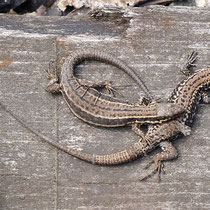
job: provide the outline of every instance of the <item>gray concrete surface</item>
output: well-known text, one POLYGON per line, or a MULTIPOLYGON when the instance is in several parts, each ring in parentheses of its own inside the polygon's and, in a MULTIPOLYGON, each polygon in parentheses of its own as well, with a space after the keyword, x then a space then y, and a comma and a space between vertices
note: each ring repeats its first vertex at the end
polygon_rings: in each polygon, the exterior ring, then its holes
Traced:
MULTIPOLYGON (((137 136, 128 128, 100 128, 89 125, 79 120, 70 112, 61 95, 54 96, 46 92, 45 88, 48 82, 45 71, 48 67, 49 61, 54 61, 54 66, 59 70, 67 55, 77 49, 101 49, 111 53, 123 60, 139 74, 153 95, 166 100, 178 82, 186 78, 179 72, 179 68, 190 51, 195 50, 199 52, 199 59, 197 63, 197 68, 203 68, 210 65, 210 11, 206 9, 179 7, 172 8, 162 7, 150 7, 146 8, 135 8, 123 10, 117 9, 104 9, 95 19, 93 15, 71 19, 67 17, 35 17, 0 14, 0 100, 27 122, 45 135, 66 146, 100 154, 105 154, 117 151, 138 140, 137 136)), ((200 104, 191 135, 174 141, 175 145, 179 152, 179 159, 165 163, 165 173, 162 177, 162 181, 157 184, 155 176, 144 182, 138 181, 152 169, 144 170, 144 166, 159 150, 152 152, 148 156, 128 164, 112 167, 104 167, 92 165, 73 158, 61 152, 42 142, 0 108, 0 209, 146 209, 210 209, 210 145, 209 140, 210 110, 208 105, 200 104)), ((90 62, 78 67, 78 77, 91 79, 100 81, 104 79, 112 81, 125 98, 135 101, 143 92, 122 72, 105 64, 90 62)))

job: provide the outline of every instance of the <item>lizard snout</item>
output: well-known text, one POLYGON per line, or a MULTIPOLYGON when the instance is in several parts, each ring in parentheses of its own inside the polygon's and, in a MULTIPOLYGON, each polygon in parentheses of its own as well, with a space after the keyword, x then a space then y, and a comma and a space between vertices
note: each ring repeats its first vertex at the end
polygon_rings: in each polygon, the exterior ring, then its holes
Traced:
POLYGON ((175 105, 176 104, 168 103, 159 103, 161 104, 157 104, 158 108, 157 111, 158 109, 158 116, 169 117, 174 117, 178 115, 181 115, 184 111, 185 113, 185 109, 182 108, 175 105))

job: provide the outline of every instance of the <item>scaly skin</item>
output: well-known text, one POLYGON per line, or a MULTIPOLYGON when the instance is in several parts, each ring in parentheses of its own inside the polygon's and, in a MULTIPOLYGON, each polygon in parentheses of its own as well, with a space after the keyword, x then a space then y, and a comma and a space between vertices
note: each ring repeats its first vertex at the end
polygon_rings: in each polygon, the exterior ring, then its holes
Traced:
MULTIPOLYGON (((181 116, 174 120, 167 122, 159 124, 153 125, 149 125, 149 129, 143 139, 124 150, 114 154, 106 155, 92 155, 81 152, 77 152, 74 150, 70 149, 65 152, 85 161, 95 164, 104 165, 114 165, 129 162, 147 153, 155 147, 159 145, 161 141, 171 140, 177 137, 182 133, 185 135, 190 135, 190 130, 189 126, 191 125, 196 108, 199 102, 201 97, 202 91, 208 89, 210 84, 210 68, 203 70, 196 73, 191 76, 186 80, 182 82, 177 86, 169 100, 169 103, 174 103, 180 107, 186 109, 187 111, 184 116, 181 116)), ((172 154, 171 158, 177 157, 177 154, 172 154)), ((165 146, 166 142, 159 146, 165 146)), ((165 160, 164 156, 162 160, 165 160)))
POLYGON ((177 137, 181 134, 188 135, 190 134, 190 126, 194 117, 196 109, 201 97, 203 90, 209 89, 210 81, 210 68, 198 71, 187 79, 180 83, 173 92, 171 97, 169 99, 169 103, 174 104, 182 109, 186 109, 188 111, 183 115, 176 119, 166 122, 149 126, 146 136, 135 127, 134 128, 135 131, 142 139, 128 148, 124 150, 114 154, 106 155, 97 155, 89 154, 72 149, 66 149, 65 147, 55 143, 50 139, 41 134, 31 127, 30 127, 22 120, 13 113, 6 107, 1 103, 2 108, 9 113, 18 121, 25 127, 42 139, 42 140, 59 149, 73 156, 93 164, 106 165, 113 165, 125 163, 134 160, 139 157, 146 154, 151 150, 158 146, 162 148, 163 152, 158 154, 149 162, 147 166, 154 162, 156 166, 154 170, 148 175, 143 178, 144 179, 156 172, 158 172, 158 178, 162 167, 162 161, 171 159, 175 158, 179 155, 176 150, 168 140, 171 140, 177 137))
MULTIPOLYGON (((174 120, 167 122, 159 124, 153 125, 149 125, 149 128, 145 136, 139 141, 128 148, 124 150, 114 154, 104 155, 97 155, 89 154, 72 149, 60 148, 65 152, 78 158, 93 164, 106 165, 113 165, 125 163, 134 160, 143 155, 147 153, 155 147, 160 145, 164 150, 166 146, 172 147, 170 146, 172 145, 165 142, 161 144, 161 142, 174 139, 182 133, 186 135, 190 134, 189 126, 191 123, 197 106, 201 97, 202 90, 209 88, 210 80, 210 68, 203 70, 196 73, 191 76, 186 80, 182 82, 177 86, 169 100, 169 103, 174 103, 180 107, 186 109, 187 111, 184 116, 181 116, 174 120)), ((177 152, 173 149, 172 155, 168 150, 158 155, 158 162, 161 162, 163 160, 168 160, 177 157, 177 152)))
POLYGON ((53 92, 61 92, 68 106, 74 115, 86 122, 93 125, 105 127, 116 127, 134 124, 134 123, 138 124, 159 123, 169 120, 176 117, 184 112, 184 109, 178 107, 173 104, 165 103, 152 103, 146 106, 139 104, 133 104, 127 101, 118 99, 99 92, 96 88, 98 84, 85 85, 84 82, 74 76, 74 69, 77 64, 84 60, 93 60, 110 63, 127 73, 141 87, 145 90, 142 83, 132 69, 131 69, 121 61, 107 53, 96 51, 79 51, 71 54, 66 60, 62 68, 60 82, 58 83, 57 76, 54 76, 49 73, 48 74, 51 79, 51 81, 46 91, 53 92))
POLYGON ((160 146, 163 150, 163 152, 154 157, 154 158, 149 164, 155 161, 156 167, 152 173, 145 177, 146 178, 153 173, 157 171, 159 172, 162 167, 161 161, 176 158, 178 154, 172 145, 167 141, 175 138, 181 134, 189 135, 190 131, 188 126, 191 125, 193 117, 195 113, 196 108, 200 100, 202 91, 208 89, 210 84, 210 68, 197 72, 184 81, 179 84, 174 91, 172 95, 169 99, 169 103, 174 103, 183 108, 188 109, 184 116, 181 116, 174 120, 169 121, 161 124, 150 125, 147 132, 145 136, 142 136, 142 139, 128 148, 124 150, 114 154, 104 155, 96 155, 90 154, 83 152, 78 151, 74 149, 68 149, 54 142, 50 139, 41 134, 31 127, 30 127, 22 120, 13 113, 1 103, 0 104, 4 110, 11 114, 11 115, 25 127, 42 139, 43 141, 47 142, 51 145, 73 156, 85 161, 93 164, 106 165, 115 165, 124 163, 129 162, 136 159, 141 156, 147 154, 151 150, 158 146, 160 146))

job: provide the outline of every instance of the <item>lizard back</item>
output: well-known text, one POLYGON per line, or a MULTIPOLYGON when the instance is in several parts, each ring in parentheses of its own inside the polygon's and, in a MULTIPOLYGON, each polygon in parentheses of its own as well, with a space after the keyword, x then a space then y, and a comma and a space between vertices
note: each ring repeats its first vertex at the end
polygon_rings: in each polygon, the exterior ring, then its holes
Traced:
POLYGON ((145 136, 146 141, 142 141, 142 139, 125 149, 116 153, 104 155, 100 155, 90 154, 84 152, 69 148, 69 149, 62 147, 60 149, 69 154, 80 159, 93 164, 106 165, 114 165, 126 163, 136 159, 139 157, 144 155, 159 145, 160 142, 167 140, 173 140, 181 134, 180 127, 180 123, 191 124, 197 106, 201 98, 201 91, 209 89, 210 83, 210 68, 208 68, 197 72, 184 81, 180 82, 174 90, 170 98, 169 99, 169 103, 175 103, 179 106, 184 107, 187 111, 184 115, 179 117, 176 119, 166 122, 160 124, 150 125, 147 132, 145 136))
POLYGON ((82 52, 71 54, 66 60, 63 66, 61 74, 60 88, 66 102, 70 109, 76 116, 84 121, 94 125, 108 127, 115 127, 127 125, 134 123, 138 123, 142 124, 147 123, 157 123, 166 121, 182 113, 184 109, 177 107, 173 104, 165 103, 152 103, 146 106, 145 105, 133 104, 127 101, 123 100, 100 93, 94 88, 88 88, 85 86, 80 84, 79 80, 74 76, 74 70, 76 65, 80 62, 85 59, 90 59, 98 61, 110 63, 115 66, 125 71, 123 68, 127 68, 111 60, 113 58, 108 54, 104 53, 102 54, 96 51, 97 52, 82 52))

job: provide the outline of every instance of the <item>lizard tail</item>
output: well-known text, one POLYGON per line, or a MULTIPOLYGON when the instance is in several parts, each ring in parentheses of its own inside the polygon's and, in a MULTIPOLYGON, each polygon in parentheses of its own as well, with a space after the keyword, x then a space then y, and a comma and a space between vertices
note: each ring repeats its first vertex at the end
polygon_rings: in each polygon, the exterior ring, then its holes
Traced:
POLYGON ((101 62, 110 64, 122 70, 130 76, 138 85, 145 93, 150 100, 153 101, 153 97, 139 76, 135 73, 133 69, 128 66, 128 65, 119 59, 108 53, 99 51, 97 50, 86 50, 84 51, 80 50, 82 51, 77 51, 71 54, 66 60, 68 60, 67 64, 70 64, 70 67, 72 71, 72 76, 74 73, 74 68, 76 65, 84 60, 93 60, 101 62))
POLYGON ((8 108, 0 102, 0 107, 1 107, 8 113, 12 116, 20 123, 26 128, 39 137, 42 141, 47 143, 56 148, 70 155, 90 163, 100 165, 114 165, 126 163, 136 159, 142 155, 143 155, 149 150, 149 146, 147 145, 143 145, 141 140, 135 143, 126 149, 119 152, 107 155, 98 155, 90 154, 74 149, 69 148, 69 149, 64 147, 57 143, 52 141, 52 140, 36 130, 27 123, 25 122, 15 114, 8 108))
MULTIPOLYGON (((116 165, 125 163, 130 162, 145 154, 145 152, 147 148, 143 148, 141 141, 138 141, 126 149, 116 153, 105 155, 100 155, 90 154, 74 149, 68 148, 70 149, 65 148, 61 146, 56 145, 56 149, 57 148, 68 154, 84 161, 88 162, 92 164, 101 165, 116 165)), ((55 146, 55 145, 51 144, 51 145, 55 146)))

